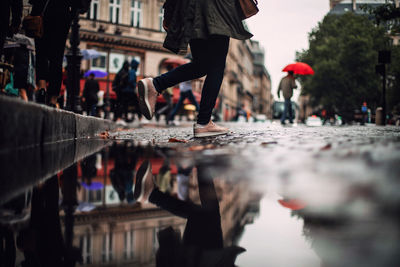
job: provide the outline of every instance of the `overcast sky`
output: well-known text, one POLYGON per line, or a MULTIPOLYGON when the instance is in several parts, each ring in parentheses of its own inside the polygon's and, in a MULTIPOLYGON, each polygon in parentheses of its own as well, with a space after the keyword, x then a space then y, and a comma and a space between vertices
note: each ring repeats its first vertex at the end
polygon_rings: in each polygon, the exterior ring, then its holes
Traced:
POLYGON ((265 64, 271 76, 272 84, 272 91, 276 96, 277 87, 281 78, 286 75, 281 70, 288 64, 294 62, 295 58, 295 52, 308 48, 308 34, 329 11, 329 0, 258 0, 260 12, 255 16, 247 20, 250 30, 254 35, 253 39, 258 40, 265 49, 266 55, 265 64))

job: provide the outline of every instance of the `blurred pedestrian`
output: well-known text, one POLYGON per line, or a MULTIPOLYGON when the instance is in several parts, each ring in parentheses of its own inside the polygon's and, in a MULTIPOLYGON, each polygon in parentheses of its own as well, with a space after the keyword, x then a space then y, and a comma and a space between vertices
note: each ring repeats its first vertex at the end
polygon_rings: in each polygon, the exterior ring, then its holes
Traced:
POLYGON ((164 44, 165 47, 176 53, 186 50, 189 43, 193 58, 192 62, 181 66, 153 79, 147 78, 139 81, 138 86, 140 103, 143 115, 148 119, 152 118, 154 114, 157 96, 166 89, 179 83, 196 79, 207 75, 202 91, 202 95, 197 122, 194 126, 194 137, 203 137, 226 134, 228 129, 214 124, 211 120, 212 111, 217 99, 223 78, 228 50, 230 37, 241 40, 249 39, 253 35, 246 31, 243 25, 238 1, 234 0, 221 1, 207 0, 198 1, 190 0, 181 0, 177 1, 167 0, 164 5, 164 20, 163 24, 167 34, 164 44))
MULTIPOLYGON (((162 114, 166 115, 165 116, 166 123, 168 126, 169 122, 169 118, 171 113, 173 109, 173 85, 162 92, 162 95, 166 102, 165 106, 160 109, 157 111, 157 115, 159 116, 162 114)), ((172 65, 168 65, 167 67, 167 71, 171 71, 173 69, 172 65)))
POLYGON ((186 81, 179 84, 180 93, 180 97, 174 109, 168 118, 169 122, 173 123, 175 115, 179 112, 185 100, 187 99, 196 107, 196 111, 199 111, 199 104, 198 104, 192 91, 192 81, 186 81))
POLYGON ((43 16, 43 36, 39 38, 35 38, 36 52, 36 71, 38 83, 38 90, 36 93, 36 101, 43 104, 45 103, 53 107, 58 106, 57 99, 59 95, 62 81, 62 65, 67 36, 68 34, 72 19, 72 11, 68 1, 34 0, 28 0, 32 5, 31 16, 43 16))
POLYGON ((88 116, 95 116, 97 115, 96 106, 97 108, 98 99, 99 85, 98 81, 95 79, 95 74, 91 72, 88 78, 85 83, 83 93, 83 97, 82 99, 86 106, 86 111, 88 116))
POLYGON ((129 89, 125 92, 123 92, 123 99, 125 115, 127 121, 129 121, 128 119, 128 115, 129 105, 133 105, 136 114, 138 115, 138 119, 141 119, 142 115, 141 114, 137 93, 137 71, 139 64, 138 60, 132 59, 131 62, 129 73, 129 81, 127 89, 129 89))
POLYGON ((366 122, 368 122, 368 107, 366 102, 363 102, 362 106, 361 107, 362 118, 361 121, 361 125, 365 125, 366 122))
POLYGON ((22 14, 23 4, 23 0, 1 0, 0 3, 0 60, 3 54, 3 49, 6 37, 7 36, 11 37, 18 32, 20 27, 22 14), (11 17, 11 24, 10 21, 10 15, 11 17))
POLYGON ((292 107, 291 98, 293 95, 293 89, 297 88, 296 82, 295 80, 293 71, 289 71, 287 76, 281 79, 278 90, 277 94, 279 99, 281 90, 283 92, 284 102, 284 110, 282 114, 281 120, 281 124, 285 126, 285 121, 288 117, 290 123, 292 124, 293 122, 293 114, 292 107))
POLYGON ((112 87, 117 96, 116 107, 115 105, 114 116, 114 121, 122 125, 126 125, 126 123, 122 120, 122 116, 124 112, 125 105, 124 92, 130 91, 129 90, 129 65, 128 61, 125 61, 122 67, 118 72, 112 84, 112 87))

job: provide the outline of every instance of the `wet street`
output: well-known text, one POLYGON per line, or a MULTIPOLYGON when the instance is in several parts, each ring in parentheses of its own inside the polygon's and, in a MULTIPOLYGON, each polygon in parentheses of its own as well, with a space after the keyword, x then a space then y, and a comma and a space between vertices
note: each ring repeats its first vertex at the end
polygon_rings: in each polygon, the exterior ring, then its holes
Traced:
POLYGON ((193 140, 191 126, 167 128, 148 125, 138 128, 110 133, 110 139, 87 140, 59 143, 38 148, 0 153, 0 211, 1 261, 13 266, 157 266, 199 266, 246 266, 371 267, 400 267, 400 129, 396 127, 359 126, 337 127, 308 127, 301 125, 282 127, 279 123, 225 124, 233 130, 229 135, 208 139, 193 140))

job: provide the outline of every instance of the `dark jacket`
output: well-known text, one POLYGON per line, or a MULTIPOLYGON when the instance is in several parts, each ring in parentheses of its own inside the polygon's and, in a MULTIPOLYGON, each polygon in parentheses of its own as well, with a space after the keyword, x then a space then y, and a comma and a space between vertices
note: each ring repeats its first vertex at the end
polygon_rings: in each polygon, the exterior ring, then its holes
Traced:
POLYGON ((132 58, 131 64, 131 68, 129 72, 129 78, 127 90, 125 90, 125 92, 134 93, 136 90, 137 75, 136 74, 139 63, 137 60, 133 59, 132 58))
POLYGON ((247 31, 244 27, 241 18, 240 7, 237 0, 166 0, 164 7, 164 17, 165 23, 168 28, 167 35, 163 46, 175 53, 186 50, 188 44, 191 39, 206 39, 211 35, 222 35, 231 37, 236 39, 243 40, 251 38, 252 34, 247 31))
POLYGON ((91 103, 96 103, 98 102, 98 98, 97 94, 99 91, 99 84, 97 80, 94 80, 88 79, 85 83, 83 94, 83 96, 86 100, 86 102, 91 103))
POLYGON ((129 63, 127 62, 125 62, 123 66, 117 74, 112 84, 112 89, 118 94, 119 94, 127 89, 126 88, 129 86, 129 63))

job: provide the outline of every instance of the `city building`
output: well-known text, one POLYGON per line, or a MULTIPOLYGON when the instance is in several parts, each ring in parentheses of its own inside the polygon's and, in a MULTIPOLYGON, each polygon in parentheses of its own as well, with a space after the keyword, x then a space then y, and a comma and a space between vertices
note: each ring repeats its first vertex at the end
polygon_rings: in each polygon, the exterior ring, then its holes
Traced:
POLYGON ((350 11, 359 14, 365 14, 365 11, 360 7, 367 5, 367 6, 376 7, 386 3, 386 0, 341 0, 343 1, 337 0, 330 0, 330 5, 331 9, 329 13, 330 14, 339 14, 337 15, 343 14, 350 11))

